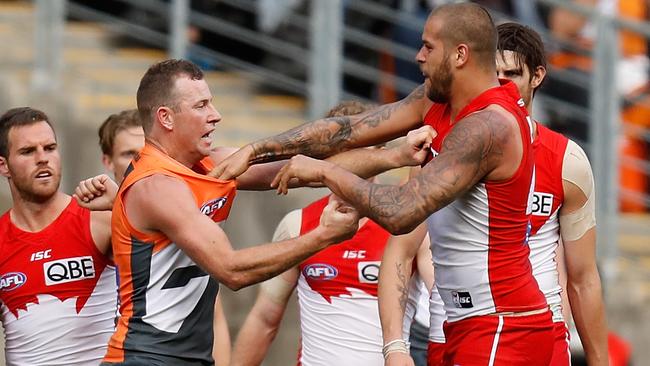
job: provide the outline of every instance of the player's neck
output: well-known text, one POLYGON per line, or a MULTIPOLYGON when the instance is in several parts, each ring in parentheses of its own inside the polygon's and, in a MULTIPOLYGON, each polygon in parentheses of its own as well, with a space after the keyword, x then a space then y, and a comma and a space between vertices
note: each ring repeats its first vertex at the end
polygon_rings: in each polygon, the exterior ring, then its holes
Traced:
POLYGON ((61 192, 57 191, 51 198, 44 202, 37 203, 23 199, 24 198, 14 196, 14 203, 10 213, 11 220, 14 225, 24 231, 33 232, 38 232, 44 229, 57 219, 70 202, 71 197, 61 192))
POLYGON ((163 139, 146 138, 146 143, 150 144, 155 148, 171 158, 175 160, 181 164, 191 169, 201 159, 198 159, 194 156, 189 156, 188 152, 186 147, 181 146, 177 146, 172 140, 167 141, 163 139))
POLYGON ((456 74, 455 79, 452 85, 450 102, 451 108, 451 118, 455 122, 457 114, 474 99, 489 89, 500 86, 496 73, 491 74, 484 72, 467 72, 462 74, 456 74))

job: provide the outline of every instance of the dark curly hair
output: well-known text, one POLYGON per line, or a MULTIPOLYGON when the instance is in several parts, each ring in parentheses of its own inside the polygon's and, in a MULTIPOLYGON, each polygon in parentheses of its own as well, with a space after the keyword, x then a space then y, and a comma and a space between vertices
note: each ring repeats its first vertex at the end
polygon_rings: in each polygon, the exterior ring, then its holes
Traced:
POLYGON ((540 66, 546 68, 546 58, 544 46, 541 38, 538 33, 531 28, 527 26, 511 22, 498 25, 497 28, 498 37, 497 46, 497 51, 502 56, 505 51, 512 51, 515 57, 515 61, 519 67, 524 65, 529 69, 531 79, 535 70, 540 66))

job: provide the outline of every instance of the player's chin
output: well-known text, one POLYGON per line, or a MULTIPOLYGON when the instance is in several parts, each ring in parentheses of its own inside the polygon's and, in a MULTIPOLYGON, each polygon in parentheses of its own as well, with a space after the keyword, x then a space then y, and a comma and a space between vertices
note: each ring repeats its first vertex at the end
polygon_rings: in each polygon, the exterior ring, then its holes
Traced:
POLYGON ((45 202, 51 198, 57 191, 58 185, 49 185, 45 187, 42 186, 34 188, 30 193, 31 197, 34 202, 45 202))

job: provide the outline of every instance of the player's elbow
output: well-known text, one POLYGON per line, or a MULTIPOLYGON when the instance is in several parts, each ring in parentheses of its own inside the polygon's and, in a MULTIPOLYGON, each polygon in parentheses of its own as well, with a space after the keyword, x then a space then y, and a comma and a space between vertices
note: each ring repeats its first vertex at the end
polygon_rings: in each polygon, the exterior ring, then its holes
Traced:
POLYGON ((233 291, 237 291, 241 289, 250 285, 249 281, 247 281, 246 276, 240 273, 232 271, 227 271, 220 280, 219 282, 228 288, 233 291))
POLYGON ((409 222, 405 222, 401 221, 402 222, 387 222, 384 227, 390 234, 395 235, 402 235, 407 234, 414 230, 417 227, 418 223, 409 222))
POLYGON ((247 285, 239 281, 233 280, 226 280, 221 282, 224 285, 229 289, 233 291, 237 291, 247 286, 247 285))

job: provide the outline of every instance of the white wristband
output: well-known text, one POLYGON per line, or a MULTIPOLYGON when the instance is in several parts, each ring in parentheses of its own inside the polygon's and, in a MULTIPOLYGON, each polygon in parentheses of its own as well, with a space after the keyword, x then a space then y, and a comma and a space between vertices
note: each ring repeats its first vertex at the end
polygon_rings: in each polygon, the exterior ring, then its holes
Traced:
POLYGON ((387 343, 383 346, 382 351, 385 360, 389 354, 397 352, 406 354, 410 354, 409 349, 409 342, 407 342, 402 339, 396 339, 387 343))

